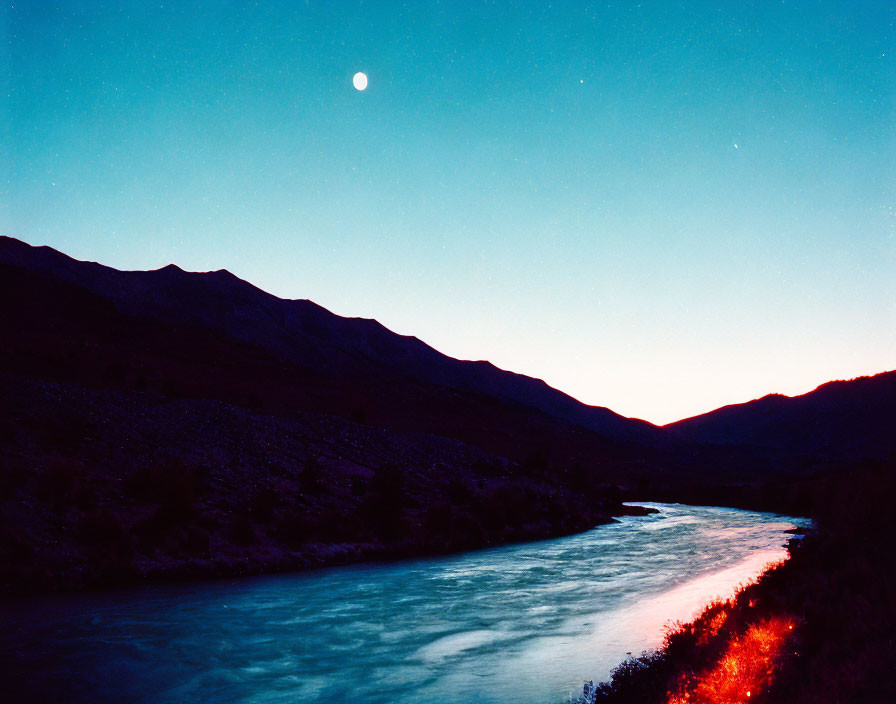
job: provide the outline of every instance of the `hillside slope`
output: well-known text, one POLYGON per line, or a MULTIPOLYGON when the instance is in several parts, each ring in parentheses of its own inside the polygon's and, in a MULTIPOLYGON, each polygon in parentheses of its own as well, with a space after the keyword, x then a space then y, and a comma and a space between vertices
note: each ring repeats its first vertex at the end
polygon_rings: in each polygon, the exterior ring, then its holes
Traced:
POLYGON ((769 395, 751 402, 726 406, 714 411, 664 426, 664 430, 684 440, 721 446, 742 446, 772 451, 778 455, 805 455, 833 460, 866 458, 884 460, 896 453, 896 370, 848 381, 833 381, 822 385, 811 392, 798 396, 769 395))
POLYGON ((488 362, 462 361, 443 355, 416 338, 394 334, 375 320, 340 317, 308 300, 281 300, 223 270, 205 273, 187 273, 172 264, 156 271, 123 272, 91 262, 80 262, 47 247, 32 247, 14 238, 0 237, 0 262, 65 283, 75 284, 112 302, 117 310, 125 314, 176 324, 206 328, 259 348, 308 372, 333 378, 362 377, 368 381, 400 378, 524 405, 604 436, 642 443, 656 442, 662 437, 655 427, 643 421, 627 419, 603 407, 588 406, 534 378, 498 369, 488 362))

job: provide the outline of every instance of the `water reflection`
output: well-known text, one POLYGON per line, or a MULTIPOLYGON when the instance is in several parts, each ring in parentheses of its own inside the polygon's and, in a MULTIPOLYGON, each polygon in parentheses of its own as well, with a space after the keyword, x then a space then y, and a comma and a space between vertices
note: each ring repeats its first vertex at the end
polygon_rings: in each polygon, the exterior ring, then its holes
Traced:
POLYGON ((661 513, 604 526, 580 535, 445 558, 337 569, 305 574, 34 601, 4 607, 3 657, 27 678, 66 695, 67 701, 128 701, 321 702, 350 697, 369 702, 552 702, 580 690, 582 679, 602 679, 626 654, 657 646, 669 619, 687 619, 715 596, 728 596, 737 584, 759 573, 766 563, 784 556, 785 531, 800 520, 728 509, 653 504, 661 513))

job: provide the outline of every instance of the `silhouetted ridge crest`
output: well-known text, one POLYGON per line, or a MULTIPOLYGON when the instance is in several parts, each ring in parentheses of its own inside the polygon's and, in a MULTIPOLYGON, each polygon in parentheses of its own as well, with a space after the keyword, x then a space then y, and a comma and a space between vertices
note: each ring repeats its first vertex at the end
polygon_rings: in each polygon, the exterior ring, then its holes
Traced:
POLYGON ((517 403, 600 434, 621 440, 654 443, 662 438, 654 426, 643 421, 627 419, 603 407, 588 406, 534 378, 499 369, 488 361, 462 361, 443 355, 416 337, 397 335, 374 319, 341 317, 308 300, 286 300, 275 297, 223 269, 205 273, 186 272, 172 263, 156 271, 121 271, 95 263, 78 261, 47 247, 36 248, 11 238, 0 240, 0 260, 74 284, 110 299, 122 313, 215 330, 239 341, 259 347, 281 359, 313 373, 369 380, 382 384, 397 377, 517 403))
POLYGON ((752 446, 797 455, 847 459, 858 458, 885 459, 896 450, 896 435, 891 431, 896 425, 896 370, 875 375, 828 382, 805 394, 791 397, 779 394, 770 394, 754 401, 726 406, 714 411, 664 426, 671 434, 688 441, 727 446, 752 446))

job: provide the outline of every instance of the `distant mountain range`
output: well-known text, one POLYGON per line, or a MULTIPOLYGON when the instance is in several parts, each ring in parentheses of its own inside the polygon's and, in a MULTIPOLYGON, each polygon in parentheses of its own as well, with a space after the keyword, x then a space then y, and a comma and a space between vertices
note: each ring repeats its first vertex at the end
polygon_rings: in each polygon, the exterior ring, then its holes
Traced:
POLYGON ((340 317, 307 300, 281 300, 226 272, 188 273, 172 265, 153 271, 121 271, 0 236, 0 478, 0 564, 10 565, 6 585, 25 580, 91 584, 85 575, 108 571, 107 583, 153 575, 228 574, 469 547, 578 530, 622 512, 617 488, 640 495, 697 483, 735 486, 804 475, 843 461, 885 459, 895 454, 896 372, 826 384, 800 397, 769 396, 660 427, 580 402, 534 378, 443 355, 416 338, 397 335, 374 320, 340 317))
POLYGON ((822 385, 811 392, 794 397, 772 394, 751 402, 726 406, 713 411, 664 426, 665 431, 690 441, 721 446, 736 446, 757 448, 775 453, 832 458, 867 458, 886 459, 896 454, 896 370, 849 381, 833 381, 822 385))
MULTIPOLYGON (((65 325, 75 328, 91 309, 105 303, 107 319, 101 323, 113 327, 115 316, 139 327, 139 321, 176 327, 177 331, 208 335, 217 342, 239 343, 240 350, 281 368, 286 388, 305 387, 290 401, 298 407, 310 407, 370 422, 440 432, 459 424, 447 421, 449 413, 484 403, 499 406, 516 421, 526 408, 564 425, 577 426, 608 442, 666 448, 692 442, 726 446, 741 445, 790 452, 840 456, 885 455, 893 449, 888 429, 893 427, 896 392, 896 371, 851 381, 830 382, 810 393, 793 398, 777 395, 726 407, 660 428, 644 421, 623 417, 604 407, 588 406, 540 380, 499 369, 487 361, 462 361, 444 355, 414 337, 395 334, 373 319, 341 317, 308 300, 282 300, 223 270, 205 273, 185 272, 173 264, 154 271, 121 271, 95 263, 78 261, 48 247, 34 247, 13 238, 0 236, 0 264, 19 270, 19 290, 14 290, 9 269, 4 287, 8 302, 18 299, 26 307, 41 299, 50 288, 71 285, 79 296, 93 295, 82 311, 72 310, 68 295, 65 325), (25 271, 35 276, 23 280, 25 271)), ((35 311, 31 326, 44 326, 55 317, 53 310, 35 311)), ((191 355, 211 366, 227 361, 221 350, 209 350, 209 359, 191 355)), ((456 426, 447 435, 476 436, 480 434, 456 426)), ((115 345, 127 346, 132 340, 120 336, 115 345)), ((63 296, 61 289, 54 293, 57 304, 63 296)), ((482 414, 470 411, 478 423, 482 414)), ((486 425, 501 424, 498 417, 486 425)), ((122 354, 122 365, 130 356, 122 354)))
MULTIPOLYGON (((653 424, 623 417, 605 408, 588 406, 534 378, 504 371, 485 361, 462 361, 443 355, 416 338, 395 334, 374 320, 338 316, 308 300, 281 300, 223 270, 206 273, 187 273, 172 264, 156 271, 124 272, 90 262, 80 262, 47 247, 34 247, 6 236, 0 239, 0 262, 37 276, 20 283, 31 291, 8 291, 18 298, 40 299, 42 287, 70 285, 94 295, 96 305, 101 299, 135 324, 139 320, 207 333, 252 348, 289 372, 288 387, 300 383, 306 393, 296 393, 294 404, 352 416, 372 422, 438 431, 444 427, 447 409, 488 402, 507 407, 504 412, 516 416, 523 409, 532 409, 560 423, 574 425, 609 440, 645 444, 661 442, 663 435, 653 424), (439 405, 433 414, 428 403, 439 405)), ((215 365, 219 360, 212 357, 204 362, 215 365)), ((470 410, 474 418, 483 414, 470 410)), ((102 324, 113 325, 111 318, 102 324)))

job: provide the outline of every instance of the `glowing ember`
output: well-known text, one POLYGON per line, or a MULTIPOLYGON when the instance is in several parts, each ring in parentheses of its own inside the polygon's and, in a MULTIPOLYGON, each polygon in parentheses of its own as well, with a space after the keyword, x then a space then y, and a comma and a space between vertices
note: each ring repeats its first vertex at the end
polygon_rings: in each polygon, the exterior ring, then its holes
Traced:
POLYGON ((794 622, 791 618, 774 617, 754 625, 741 637, 732 639, 725 653, 713 669, 696 678, 685 678, 676 692, 669 692, 668 704, 715 704, 744 702, 770 684, 775 670, 777 657, 794 627, 794 622))

